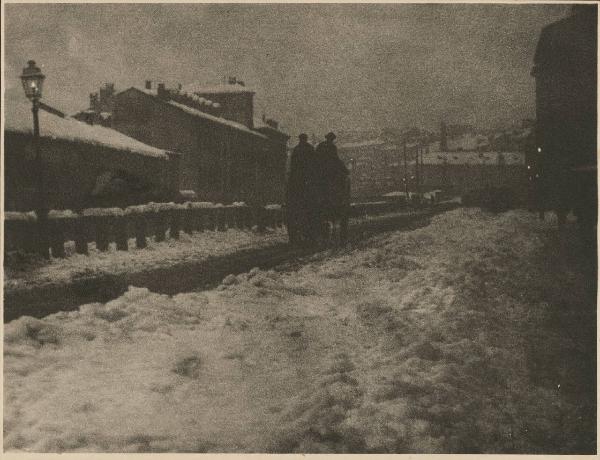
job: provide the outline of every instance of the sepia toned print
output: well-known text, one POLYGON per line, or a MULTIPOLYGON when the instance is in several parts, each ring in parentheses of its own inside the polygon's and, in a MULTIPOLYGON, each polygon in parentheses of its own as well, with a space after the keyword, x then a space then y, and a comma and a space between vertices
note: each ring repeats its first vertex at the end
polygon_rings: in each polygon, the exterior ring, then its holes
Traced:
POLYGON ((596 454, 597 324, 597 4, 580 4, 210 4, 3 4, 3 305, 4 325, 3 448, 5 453, 522 454, 596 454))

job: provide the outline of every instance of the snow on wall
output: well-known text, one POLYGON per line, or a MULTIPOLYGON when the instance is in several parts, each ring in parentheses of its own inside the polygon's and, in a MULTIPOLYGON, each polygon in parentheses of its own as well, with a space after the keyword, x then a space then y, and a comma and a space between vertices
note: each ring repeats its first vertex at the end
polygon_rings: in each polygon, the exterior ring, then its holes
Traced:
MULTIPOLYGON (((40 109, 39 113, 40 123, 40 134, 42 138, 58 139, 73 142, 78 142, 130 152, 136 154, 160 158, 167 160, 168 156, 164 151, 142 143, 115 130, 97 125, 92 125, 70 118, 62 118, 40 109)), ((24 104, 11 103, 5 105, 5 131, 9 131, 32 134, 32 120, 31 107, 24 104)))
POLYGON ((88 208, 83 211, 83 215, 86 216, 100 217, 105 216, 111 216, 115 217, 124 215, 123 209, 119 208, 88 208))
POLYGON ((22 212, 6 211, 3 215, 4 220, 21 221, 33 221, 37 220, 37 216, 34 211, 26 212, 22 212))

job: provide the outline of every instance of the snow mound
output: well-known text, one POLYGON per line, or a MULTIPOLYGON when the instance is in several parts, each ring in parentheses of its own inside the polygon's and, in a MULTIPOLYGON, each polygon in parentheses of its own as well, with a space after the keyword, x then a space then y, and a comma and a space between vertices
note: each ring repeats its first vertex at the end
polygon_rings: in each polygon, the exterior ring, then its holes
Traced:
POLYGON ((392 232, 372 238, 365 247, 314 255, 296 272, 253 269, 246 273, 226 276, 220 289, 169 296, 134 287, 110 302, 83 305, 77 311, 59 313, 39 320, 25 317, 5 325, 4 448, 11 451, 186 452, 377 453, 547 452, 549 443, 556 452, 569 451, 582 428, 580 401, 565 399, 554 383, 554 373, 541 383, 531 376, 531 348, 559 350, 574 346, 573 339, 546 330, 550 313, 565 309, 553 297, 558 291, 565 301, 576 303, 585 279, 575 269, 565 285, 563 269, 551 272, 541 255, 552 225, 518 211, 490 216, 478 210, 459 209, 433 218, 429 226, 409 232, 392 232))

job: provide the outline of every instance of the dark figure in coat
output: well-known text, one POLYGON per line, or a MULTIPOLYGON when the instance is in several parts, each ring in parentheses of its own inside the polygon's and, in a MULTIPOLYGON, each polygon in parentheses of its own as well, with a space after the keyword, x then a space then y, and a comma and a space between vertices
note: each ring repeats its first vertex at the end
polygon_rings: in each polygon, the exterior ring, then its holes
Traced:
POLYGON ((316 198, 314 186, 315 150, 307 141, 308 137, 305 133, 299 135, 299 143, 293 150, 290 161, 290 169, 286 191, 287 217, 287 225, 290 242, 294 244, 315 241, 315 218, 316 198))
POLYGON ((318 204, 323 238, 327 239, 328 235, 329 223, 334 224, 339 221, 341 242, 346 242, 348 228, 350 188, 349 171, 339 156, 334 142, 336 138, 335 134, 331 132, 326 135, 326 140, 318 145, 316 151, 316 188, 319 200, 318 204))

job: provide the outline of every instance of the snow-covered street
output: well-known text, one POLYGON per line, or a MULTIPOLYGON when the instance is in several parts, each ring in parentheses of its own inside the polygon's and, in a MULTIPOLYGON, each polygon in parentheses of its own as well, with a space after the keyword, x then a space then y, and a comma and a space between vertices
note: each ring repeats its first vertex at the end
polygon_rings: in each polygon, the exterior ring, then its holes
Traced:
POLYGON ((379 235, 349 248, 312 256, 297 271, 252 271, 238 276, 230 275, 214 290, 166 296, 132 286, 126 294, 105 304, 88 304, 75 311, 55 314, 39 320, 24 316, 5 325, 4 362, 4 447, 8 451, 151 452, 263 452, 528 453, 591 452, 595 447, 595 300, 577 243, 557 234, 555 221, 542 222, 522 210, 497 215, 461 208, 434 217, 428 227, 379 235))

